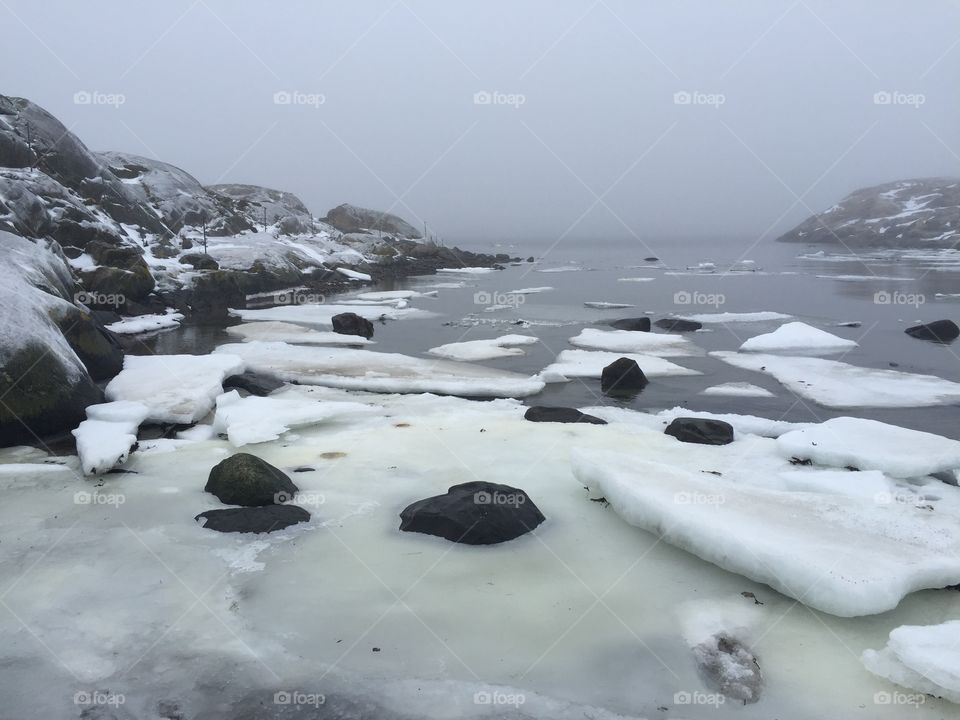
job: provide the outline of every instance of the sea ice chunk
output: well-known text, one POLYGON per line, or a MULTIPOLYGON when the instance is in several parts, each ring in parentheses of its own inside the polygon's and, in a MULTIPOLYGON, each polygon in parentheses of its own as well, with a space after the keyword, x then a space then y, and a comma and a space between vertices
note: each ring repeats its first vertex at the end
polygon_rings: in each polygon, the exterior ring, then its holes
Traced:
POLYGON ((226 328, 227 333, 247 341, 282 342, 293 344, 312 345, 355 346, 373 344, 375 342, 359 335, 347 335, 330 331, 319 331, 292 323, 264 321, 243 324, 226 328))
POLYGON ((619 330, 601 330, 587 327, 578 335, 568 341, 575 346, 598 349, 613 352, 629 352, 665 357, 699 355, 701 350, 681 335, 619 330))
POLYGON ((152 314, 126 318, 106 326, 108 330, 116 334, 139 334, 177 328, 184 317, 181 313, 170 312, 163 314, 152 314))
POLYGON ((523 355, 525 351, 515 346, 534 344, 539 341, 537 337, 514 334, 494 338, 460 342, 447 344, 432 348, 428 352, 433 355, 459 361, 476 361, 523 355))
POLYGON ((770 311, 760 311, 743 313, 725 312, 683 315, 678 317, 703 323, 723 323, 746 322, 760 322, 782 320, 788 320, 792 318, 791 315, 770 311))
POLYGON ((706 388, 701 393, 705 395, 721 396, 744 397, 759 397, 766 398, 775 397, 775 395, 764 388, 750 383, 738 382, 720 384, 706 388))
POLYGON ((955 703, 960 703, 960 620, 953 620, 941 624, 924 626, 901 626, 890 632, 888 645, 880 651, 867 649, 862 656, 862 661, 869 671, 894 683, 923 693, 945 698, 955 703))
POLYGON ((87 417, 72 433, 76 439, 77 449, 83 471, 87 475, 99 475, 127 461, 130 450, 137 441, 137 429, 146 418, 151 410, 142 403, 130 401, 118 401, 87 407, 87 417))
POLYGON ((741 345, 740 352, 778 352, 802 355, 815 355, 841 352, 857 347, 858 343, 852 340, 845 339, 801 322, 790 322, 781 326, 775 331, 750 338, 741 345))
POLYGON ((872 407, 922 407, 960 403, 960 384, 934 376, 916 374, 884 369, 862 368, 838 361, 818 358, 718 351, 709 354, 737 367, 768 373, 797 395, 826 407, 837 408, 872 407))
POLYGON ((309 325, 332 326, 332 316, 343 313, 354 313, 371 321, 382 320, 396 320, 412 317, 433 317, 435 313, 415 308, 393 308, 377 304, 357 303, 355 304, 310 304, 288 305, 257 309, 230 309, 231 314, 247 322, 262 321, 275 321, 309 325))
POLYGON ((660 357, 642 354, 581 350, 563 350, 553 363, 545 368, 542 372, 552 376, 560 375, 566 378, 579 377, 600 378, 605 367, 622 357, 635 360, 647 377, 700 375, 698 371, 683 367, 660 357))

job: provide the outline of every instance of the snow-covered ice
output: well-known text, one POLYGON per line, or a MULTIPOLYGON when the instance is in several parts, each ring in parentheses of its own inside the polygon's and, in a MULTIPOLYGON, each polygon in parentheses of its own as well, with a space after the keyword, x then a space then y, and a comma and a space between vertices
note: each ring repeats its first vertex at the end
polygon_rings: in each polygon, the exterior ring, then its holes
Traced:
POLYGON ((443 268, 437 269, 436 273, 453 274, 472 274, 476 275, 493 273, 497 271, 497 268, 487 267, 462 267, 460 268, 443 268))
POLYGON ((220 346, 214 353, 239 356, 251 370, 274 376, 283 380, 331 387, 389 393, 433 393, 466 396, 497 397, 522 397, 539 393, 544 387, 543 381, 515 373, 465 363, 419 358, 396 353, 383 353, 343 348, 299 347, 281 343, 252 342, 220 346))
POLYGON ((625 277, 623 278, 618 278, 618 282, 649 282, 654 280, 656 278, 650 277, 625 277))
POLYGON ((379 291, 361 293, 354 296, 359 300, 378 302, 383 301, 408 300, 413 298, 428 297, 436 297, 437 291, 423 293, 418 291, 410 290, 398 290, 396 291, 379 291))
POLYGON ((200 420, 213 409, 215 398, 222 393, 222 381, 229 376, 244 371, 244 362, 239 356, 223 353, 208 355, 177 355, 125 356, 123 370, 106 386, 105 395, 109 401, 127 400, 142 403, 150 410, 146 419, 156 422, 187 424, 200 420))
POLYGON ((356 346, 375 344, 375 342, 362 336, 341 334, 330 331, 319 331, 293 323, 273 321, 265 321, 248 323, 227 327, 225 332, 246 341, 281 342, 293 344, 311 345, 356 346))
POLYGON ((517 289, 509 291, 507 294, 520 295, 537 294, 554 290, 554 288, 550 286, 543 286, 539 287, 534 287, 517 289))
POLYGON ((76 445, 83 472, 87 475, 99 475, 127 461, 130 450, 137 443, 137 429, 150 413, 149 407, 141 403, 130 401, 118 401, 90 406, 86 410, 87 418, 72 433, 76 439, 76 445))
POLYGON ((592 378, 600 378, 605 367, 622 357, 635 360, 647 377, 676 376, 688 376, 702 374, 697 371, 684 367, 658 356, 632 353, 618 353, 575 349, 561 351, 554 362, 545 368, 542 375, 555 377, 559 375, 565 378, 583 377, 592 378))
POLYGON ((816 464, 838 467, 852 466, 864 470, 879 470, 894 477, 912 478, 960 468, 960 442, 934 434, 905 428, 870 419, 850 417, 839 417, 805 428, 786 433, 778 438, 778 447, 785 457, 795 457, 812 460, 816 464))
POLYGON ((874 407, 878 408, 923 407, 960 403, 960 384, 934 376, 915 374, 886 369, 863 368, 838 361, 818 358, 718 351, 709 354, 736 367, 767 373, 797 395, 826 407, 839 408, 874 407))
POLYGON ((106 326, 108 330, 116 334, 141 334, 179 327, 184 316, 180 313, 170 311, 164 314, 151 314, 125 318, 106 326))
POLYGON ((525 355, 524 351, 519 347, 538 343, 538 338, 531 336, 512 334, 494 338, 451 343, 432 348, 428 352, 433 355, 453 360, 470 362, 525 355))
POLYGON ((846 351, 858 346, 857 342, 840 337, 801 322, 794 321, 780 326, 777 330, 748 339, 740 347, 740 351, 747 352, 782 353, 800 355, 809 355, 832 354, 846 351))
POLYGON ((236 447, 275 440, 290 429, 319 423, 341 416, 376 412, 379 408, 368 404, 353 402, 320 401, 288 393, 282 393, 267 397, 248 396, 242 398, 236 390, 218 396, 216 400, 216 411, 212 426, 213 432, 226 434, 230 443, 236 447))
POLYGON ((920 626, 904 625, 890 631, 888 645, 879 651, 870 649, 863 652, 862 660, 867 669, 876 675, 908 689, 918 691, 919 695, 914 695, 912 705, 922 704, 926 699, 925 694, 945 698, 960 705, 960 620, 953 620, 939 624, 920 626))
POLYGON ((766 398, 775 397, 775 395, 766 389, 750 383, 742 382, 729 382, 711 386, 703 390, 702 394, 706 395, 736 397, 745 397, 766 398))
POLYGON ((752 322, 764 322, 782 320, 789 320, 793 316, 773 311, 759 311, 757 312, 746 312, 742 313, 728 312, 707 313, 699 314, 687 314, 678 316, 686 319, 703 323, 729 323, 752 322))
POLYGON ((635 307, 635 305, 624 303, 600 301, 585 301, 584 306, 589 308, 598 309, 621 309, 635 307))
POLYGON ((702 354, 701 350, 682 335, 620 330, 601 330, 587 327, 578 335, 568 341, 575 346, 615 352, 637 353, 665 357, 688 356, 702 354))
POLYGON ((312 304, 286 305, 257 309, 231 309, 230 314, 247 322, 268 321, 286 322, 307 325, 332 326, 332 317, 342 313, 354 313, 371 321, 384 320, 397 320, 413 317, 425 318, 434 317, 436 313, 416 308, 395 308, 378 304, 358 303, 352 304, 312 304))

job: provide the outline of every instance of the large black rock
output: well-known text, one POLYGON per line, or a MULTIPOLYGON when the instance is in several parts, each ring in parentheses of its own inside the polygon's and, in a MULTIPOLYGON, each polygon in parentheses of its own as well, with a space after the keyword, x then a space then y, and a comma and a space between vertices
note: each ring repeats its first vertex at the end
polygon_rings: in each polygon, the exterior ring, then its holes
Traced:
POLYGON ((332 317, 333 332, 342 334, 362 336, 368 339, 372 338, 374 334, 374 328, 372 323, 368 320, 354 313, 342 313, 332 317))
POLYGON ((610 322, 610 326, 616 329, 631 331, 640 331, 649 332, 651 329, 651 321, 649 317, 643 317, 639 318, 628 318, 615 320, 610 322))
POLYGON ((238 453, 224 460, 211 469, 205 491, 214 495, 226 504, 248 506, 264 506, 283 503, 293 498, 298 491, 297 487, 284 472, 255 456, 245 453, 238 453))
POLYGON ((527 421, 536 422, 580 423, 606 425, 606 421, 596 417, 583 413, 579 409, 565 407, 531 406, 526 411, 524 417, 527 421))
POLYGON ((531 531, 544 521, 545 517, 523 490, 504 485, 477 481, 451 487, 446 494, 424 499, 410 505, 401 512, 401 531, 414 532, 438 536, 454 542, 472 545, 488 545, 508 541, 531 531))
POLYGON ((670 332, 690 332, 698 330, 702 328, 702 324, 698 322, 689 320, 672 318, 666 318, 655 321, 654 325, 670 332))
POLYGON ((922 324, 906 329, 905 332, 912 337, 942 343, 949 342, 960 336, 960 329, 954 321, 946 319, 934 321, 930 323, 922 324))
POLYGON ((681 417, 673 420, 665 430, 665 434, 671 435, 682 442, 713 445, 722 445, 731 443, 734 439, 732 426, 724 421, 702 418, 681 417))
POLYGON ((601 388, 603 392, 610 394, 628 394, 640 392, 649 382, 636 361, 632 359, 621 357, 603 369, 601 377, 601 388))
POLYGON ((294 505, 268 505, 260 507, 246 507, 211 510, 200 514, 195 517, 198 522, 203 518, 204 528, 226 533, 268 533, 310 520, 310 514, 302 508, 294 505))
POLYGON ((230 376, 223 381, 222 385, 224 389, 240 389, 244 390, 250 394, 262 397, 266 396, 283 386, 284 382, 248 371, 243 373, 230 376))

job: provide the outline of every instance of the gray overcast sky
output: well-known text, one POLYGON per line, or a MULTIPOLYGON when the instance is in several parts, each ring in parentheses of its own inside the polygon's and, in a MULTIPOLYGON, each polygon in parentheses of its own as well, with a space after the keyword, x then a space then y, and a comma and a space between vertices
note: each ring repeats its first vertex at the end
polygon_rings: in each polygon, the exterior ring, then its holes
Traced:
POLYGON ((446 240, 711 235, 774 236, 857 187, 908 177, 960 174, 960 3, 944 0, 630 2, 623 0, 372 0, 363 2, 170 0, 160 3, 58 0, 1 0, 3 93, 29 97, 57 116, 94 150, 124 150, 169 161, 205 182, 248 182, 294 191, 319 215, 342 201, 395 211, 416 222, 426 219, 446 240), (123 105, 85 104, 74 102, 75 92, 123 94, 123 105), (275 93, 290 93, 290 104, 275 103, 275 93))

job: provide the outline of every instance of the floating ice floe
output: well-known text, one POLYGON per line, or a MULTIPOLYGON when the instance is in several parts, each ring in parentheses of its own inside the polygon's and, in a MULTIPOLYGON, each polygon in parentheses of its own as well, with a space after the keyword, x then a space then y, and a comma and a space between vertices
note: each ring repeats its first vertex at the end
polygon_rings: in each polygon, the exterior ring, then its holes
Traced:
POLYGON ((170 311, 164 314, 152 314, 126 318, 105 326, 108 330, 116 334, 141 334, 164 330, 178 328, 184 317, 183 314, 170 311))
POLYGON ((106 387, 105 394, 109 401, 127 400, 141 403, 148 408, 147 421, 184 424, 198 421, 211 411, 216 397, 222 393, 222 381, 229 376, 244 371, 244 362, 239 356, 223 353, 202 356, 178 355, 126 356, 123 369, 106 387))
POLYGON ((683 367, 656 355, 580 350, 563 350, 553 363, 546 367, 541 374, 544 377, 552 377, 554 382, 561 381, 558 375, 564 379, 577 377, 600 378, 605 367, 622 357, 635 360, 647 377, 700 375, 698 371, 683 367))
POLYGON ((280 343, 253 342, 220 346, 215 351, 215 355, 239 356, 250 369, 288 381, 332 387, 387 393, 432 393, 463 396, 498 397, 522 397, 538 393, 545 387, 542 380, 510 372, 464 363, 420 358, 399 354, 340 348, 301 347, 280 343))
POLYGON ((862 368, 838 361, 817 358, 717 351, 709 354, 738 368, 764 372, 773 377, 798 396, 831 408, 882 407, 925 407, 960 403, 960 384, 934 376, 915 374, 885 369, 862 368))
POLYGON ((880 470, 893 477, 912 478, 960 468, 960 441, 925 432, 905 428, 870 419, 847 417, 840 417, 781 435, 776 443, 784 456, 811 460, 817 464, 838 467, 852 466, 862 470, 880 470))
POLYGON ((257 309, 231 309, 230 314, 247 322, 266 321, 288 322, 307 325, 332 326, 332 317, 342 313, 354 313, 372 321, 381 320, 396 320, 414 317, 425 318, 436 316, 436 313, 415 308, 392 308, 377 304, 355 303, 357 304, 315 304, 283 305, 274 307, 257 309))
POLYGON ((775 331, 750 338, 739 347, 741 352, 768 352, 804 355, 830 354, 846 351, 858 346, 857 342, 840 337, 801 322, 795 321, 782 325, 775 331))
POLYGON ((356 295, 356 299, 360 300, 376 302, 386 301, 407 300, 414 298, 427 297, 436 297, 438 293, 436 291, 428 292, 420 292, 413 290, 398 290, 396 291, 382 291, 361 293, 356 295))
POLYGON ((635 307, 635 305, 627 303, 608 302, 598 301, 585 301, 584 306, 589 308, 600 309, 621 309, 635 307))
POLYGON ((775 397, 775 394, 762 387, 750 383, 742 382, 732 382, 715 385, 704 389, 701 394, 716 396, 768 398, 775 397))
POLYGON ((960 620, 952 620, 941 624, 922 626, 903 625, 890 632, 887 646, 880 651, 869 649, 862 654, 862 662, 870 672, 902 687, 917 691, 918 695, 904 701, 917 705, 924 703, 927 694, 937 697, 942 697, 954 703, 960 703, 960 620))
POLYGON ((150 413, 149 407, 141 403, 130 401, 119 401, 90 406, 86 409, 87 419, 71 432, 76 439, 76 445, 83 472, 87 475, 100 475, 125 462, 131 449, 137 442, 137 429, 150 413))
POLYGON ((618 278, 618 282, 649 282, 654 280, 656 278, 648 277, 625 277, 623 278, 618 278))
POLYGON ((362 403, 319 401, 292 394, 267 397, 250 396, 242 398, 236 390, 220 395, 216 400, 216 412, 212 426, 213 432, 226 434, 230 443, 236 447, 275 440, 290 429, 315 424, 345 415, 370 414, 379 410, 376 406, 362 403))
POLYGON ((355 346, 374 344, 374 341, 361 336, 337 333, 330 331, 318 331, 292 323, 271 321, 265 321, 242 324, 225 328, 227 333, 246 341, 281 342, 306 345, 355 346))
POLYGON ((942 587, 960 581, 960 526, 955 495, 943 512, 939 502, 934 511, 924 511, 910 503, 879 503, 843 495, 769 489, 766 473, 770 467, 768 441, 759 438, 735 443, 716 453, 717 466, 729 452, 722 477, 648 460, 642 456, 579 449, 573 453, 573 469, 576 479, 607 500, 624 521, 660 535, 663 540, 728 570, 765 584, 813 608, 845 618, 881 613, 895 608, 903 597, 916 590, 942 587), (727 478, 751 473, 747 482, 727 478))
POLYGON ((437 273, 454 274, 487 274, 496 272, 497 268, 487 267, 462 267, 460 268, 441 268, 436 271, 437 273))
POLYGON ((549 286, 544 286, 540 287, 535 287, 518 289, 509 291, 507 294, 518 295, 537 294, 554 290, 554 288, 549 286))
POLYGON ((786 432, 807 427, 810 423, 798 423, 771 419, 750 415, 697 411, 684 407, 676 407, 654 413, 650 413, 611 406, 585 407, 581 411, 605 420, 609 423, 620 423, 634 425, 662 432, 671 421, 679 417, 703 418, 723 421, 731 425, 734 429, 736 436, 747 434, 770 438, 775 438, 786 432))
POLYGON ((619 330, 601 330, 588 328, 568 341, 572 344, 579 347, 592 348, 614 352, 638 353, 663 357, 686 356, 702 354, 700 349, 681 335, 619 330))
POLYGON ((372 277, 368 274, 356 271, 346 268, 339 267, 335 269, 343 275, 351 279, 359 281, 371 281, 372 277))
POLYGON ((683 315, 678 317, 702 323, 727 323, 750 322, 762 322, 792 319, 791 315, 770 311, 761 311, 744 313, 726 312, 683 315))
POLYGON ((575 272, 580 271, 584 268, 577 266, 569 265, 567 266, 561 266, 545 268, 537 268, 534 272, 543 273, 552 273, 575 272))
POLYGON ((538 342, 538 337, 512 334, 495 338, 451 343, 432 348, 428 352, 439 357, 460 361, 477 361, 524 355, 524 351, 519 346, 531 345, 538 342))

